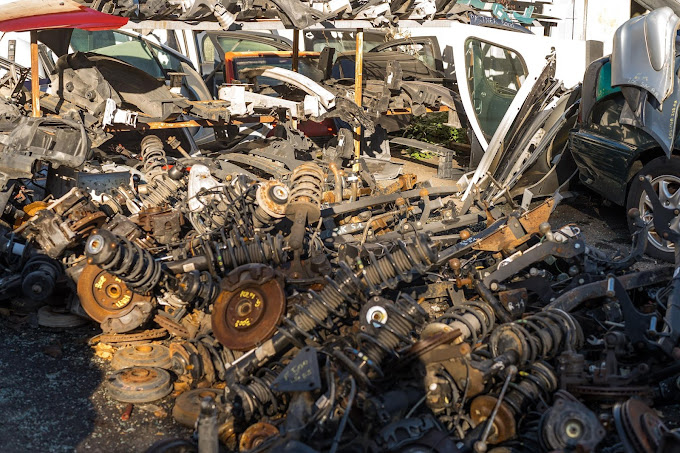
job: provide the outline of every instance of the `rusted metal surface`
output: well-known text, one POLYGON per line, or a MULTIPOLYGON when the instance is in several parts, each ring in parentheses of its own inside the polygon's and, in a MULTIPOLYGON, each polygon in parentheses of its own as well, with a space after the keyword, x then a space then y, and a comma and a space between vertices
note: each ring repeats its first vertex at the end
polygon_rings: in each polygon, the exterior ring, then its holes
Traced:
POLYGON ((98 267, 94 265, 86 265, 81 274, 78 280, 78 296, 81 302, 83 308, 90 317, 95 320, 101 322, 106 318, 117 314, 124 310, 129 306, 138 302, 150 301, 151 297, 133 293, 121 279, 112 275, 98 267))
POLYGON ((212 317, 212 327, 216 337, 224 346, 234 350, 241 351, 249 350, 268 339, 274 332, 286 308, 284 292, 280 282, 271 268, 261 265, 248 265, 237 269, 222 282, 222 290, 214 306, 212 317))

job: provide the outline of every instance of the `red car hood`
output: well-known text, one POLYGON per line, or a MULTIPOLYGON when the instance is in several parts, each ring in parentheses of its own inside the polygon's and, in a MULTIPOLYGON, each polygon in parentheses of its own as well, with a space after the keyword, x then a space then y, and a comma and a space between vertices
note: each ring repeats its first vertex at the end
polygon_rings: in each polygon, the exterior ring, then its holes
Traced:
POLYGON ((77 28, 89 30, 108 29, 117 29, 129 22, 127 18, 105 14, 84 6, 73 0, 0 0, 0 32, 7 32, 62 28, 77 28))

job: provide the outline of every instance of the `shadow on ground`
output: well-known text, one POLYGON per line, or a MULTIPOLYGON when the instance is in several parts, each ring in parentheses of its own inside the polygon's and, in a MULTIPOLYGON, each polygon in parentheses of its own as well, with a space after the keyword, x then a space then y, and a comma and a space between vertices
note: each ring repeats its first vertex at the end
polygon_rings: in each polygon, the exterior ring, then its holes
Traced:
POLYGON ((129 421, 120 420, 126 405, 110 399, 103 387, 104 378, 108 370, 108 363, 94 355, 87 341, 100 331, 92 325, 66 331, 58 331, 38 327, 35 314, 20 317, 3 311, 4 316, 0 317, 0 414, 4 415, 0 428, 0 446, 3 453, 32 451, 53 452, 142 452, 159 439, 178 436, 187 437, 192 431, 177 424, 171 416, 172 402, 170 397, 147 405, 135 405, 129 421))

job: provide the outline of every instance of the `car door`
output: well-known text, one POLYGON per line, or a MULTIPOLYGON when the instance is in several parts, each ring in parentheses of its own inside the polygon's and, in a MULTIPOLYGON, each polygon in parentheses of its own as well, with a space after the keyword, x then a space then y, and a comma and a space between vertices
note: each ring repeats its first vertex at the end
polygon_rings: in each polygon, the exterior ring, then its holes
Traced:
POLYGON ((467 200, 476 185, 497 163, 496 159, 501 153, 506 136, 522 107, 546 68, 546 58, 553 54, 554 44, 550 39, 511 31, 479 27, 462 24, 453 24, 446 43, 452 47, 456 78, 463 108, 472 132, 483 153, 476 170, 472 176, 465 179, 463 199, 467 200))

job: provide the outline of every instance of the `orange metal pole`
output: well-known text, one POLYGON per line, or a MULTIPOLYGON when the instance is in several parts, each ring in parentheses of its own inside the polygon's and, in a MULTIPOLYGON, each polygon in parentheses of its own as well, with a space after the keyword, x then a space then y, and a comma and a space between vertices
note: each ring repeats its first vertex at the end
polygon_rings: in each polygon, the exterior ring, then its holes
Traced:
POLYGON ((39 71, 39 63, 38 48, 37 31, 31 31, 30 34, 31 45, 30 43, 31 65, 31 89, 32 111, 32 117, 40 117, 42 116, 40 108, 40 88, 39 84, 40 80, 39 71))

